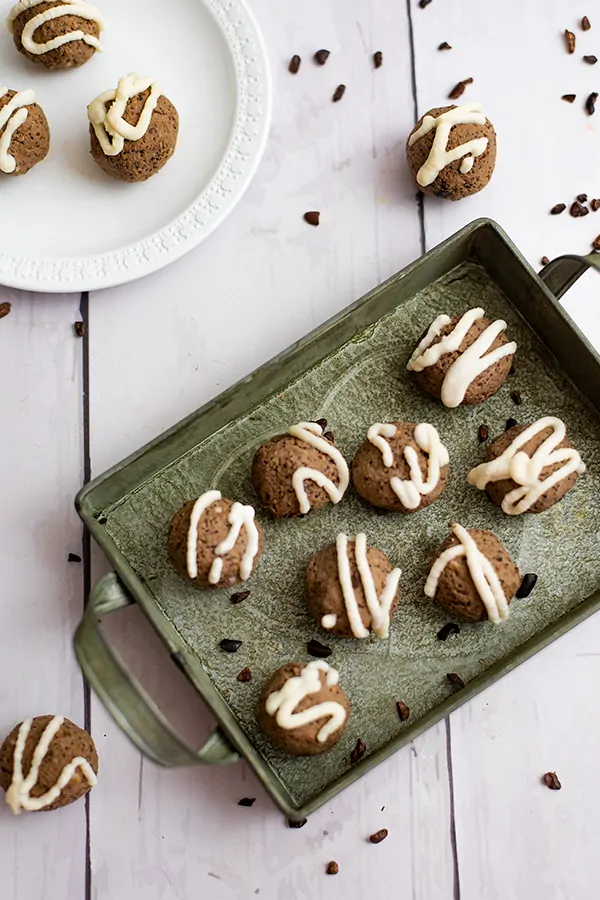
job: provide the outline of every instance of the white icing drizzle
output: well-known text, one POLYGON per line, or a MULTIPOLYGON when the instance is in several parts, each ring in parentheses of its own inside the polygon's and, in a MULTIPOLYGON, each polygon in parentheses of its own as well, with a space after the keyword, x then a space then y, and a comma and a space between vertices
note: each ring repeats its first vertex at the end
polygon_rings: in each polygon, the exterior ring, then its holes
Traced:
MULTIPOLYGON (((11 174, 16 170, 16 161, 9 151, 13 136, 19 127, 24 124, 29 114, 27 107, 35 102, 35 93, 32 89, 21 92, 17 92, 0 111, 0 172, 11 174)), ((0 86, 0 99, 6 96, 10 90, 5 86, 0 86)))
POLYGON ((471 140, 451 150, 446 149, 451 129, 456 124, 475 124, 484 125, 487 119, 479 102, 470 102, 455 107, 437 117, 428 115, 424 116, 421 126, 411 134, 408 144, 411 148, 414 143, 435 128, 434 140, 427 160, 419 170, 416 177, 418 184, 425 187, 433 183, 445 166, 469 154, 470 164, 464 168, 466 159, 461 166, 461 171, 464 175, 472 168, 475 158, 481 156, 488 146, 488 138, 484 137, 471 140))
POLYGON ((478 593, 485 607, 490 621, 495 624, 499 624, 509 616, 509 605, 506 599, 500 580, 492 563, 479 549, 475 541, 466 529, 458 523, 452 523, 451 529, 455 536, 459 539, 460 543, 450 547, 443 552, 434 563, 429 573, 424 590, 426 596, 433 599, 436 593, 439 579, 447 564, 452 560, 461 556, 465 556, 469 572, 478 593))
MULTIPOLYGON (((105 22, 99 11, 93 6, 83 0, 64 0, 63 5, 46 9, 30 19, 24 27, 21 38, 22 47, 34 55, 41 55, 75 41, 82 40, 97 51, 101 51, 100 41, 93 35, 80 30, 73 31, 63 35, 59 35, 46 42, 37 42, 34 38, 35 32, 44 24, 67 15, 76 16, 85 20, 94 22, 101 32, 104 28, 105 22)), ((12 34, 15 19, 24 12, 47 1, 45 0, 20 0, 13 7, 8 15, 7 22, 8 29, 12 34)))
MULTIPOLYGON (((371 616, 371 628, 378 637, 384 639, 389 635, 391 608, 396 594, 401 573, 400 568, 395 568, 387 575, 385 584, 380 597, 378 597, 371 569, 368 560, 366 535, 360 532, 355 539, 355 557, 368 609, 371 616)), ((338 574, 348 618, 354 637, 363 639, 369 637, 369 631, 362 622, 353 585, 348 552, 348 536, 342 533, 337 536, 336 543, 338 566, 338 574)))
POLYGON ((34 751, 30 768, 26 778, 23 773, 23 755, 33 719, 27 719, 20 726, 14 751, 12 780, 5 799, 14 814, 19 815, 22 810, 37 811, 44 809, 58 799, 62 791, 68 784, 78 768, 79 768, 91 787, 97 784, 97 777, 88 760, 82 757, 76 757, 63 768, 55 785, 42 795, 34 798, 30 795, 37 782, 40 769, 52 742, 64 722, 64 717, 54 717, 45 728, 34 751))
MULTIPOLYGON (((427 423, 421 423, 415 426, 413 437, 416 443, 422 451, 428 455, 427 479, 423 480, 417 452, 410 446, 404 447, 404 456, 409 466, 410 480, 403 480, 395 476, 390 479, 390 486, 405 508, 410 509, 417 509, 421 502, 421 497, 431 493, 439 482, 441 468, 449 464, 449 455, 446 447, 442 443, 435 427, 427 423)), ((386 438, 393 438, 396 432, 396 426, 392 424, 375 423, 368 429, 367 439, 381 451, 385 468, 390 468, 394 461, 393 452, 386 438)))
MULTIPOLYGON (((229 512, 228 521, 231 527, 227 535, 215 548, 215 558, 211 566, 208 578, 210 585, 216 585, 221 577, 223 566, 223 557, 235 547, 242 529, 245 528, 247 543, 240 565, 239 573, 241 580, 247 580, 252 572, 253 563, 259 548, 259 533, 256 525, 254 507, 234 502, 229 512)), ((198 527, 201 518, 210 505, 223 498, 219 490, 211 490, 201 495, 195 502, 191 512, 187 540, 187 573, 192 580, 198 577, 197 558, 198 527)))
POLYGON ((317 693, 321 690, 321 673, 326 673, 326 685, 335 686, 339 680, 339 673, 322 660, 314 660, 307 664, 302 670, 299 676, 294 676, 288 679, 281 689, 268 695, 265 702, 265 709, 268 715, 274 716, 279 727, 285 730, 292 730, 328 716, 328 721, 321 727, 317 735, 317 742, 323 743, 344 724, 347 716, 346 709, 336 701, 326 701, 307 708, 299 712, 294 712, 300 702, 312 694, 317 693))
POLYGON ((147 133, 155 109, 162 92, 160 85, 150 78, 133 73, 119 79, 117 90, 108 90, 99 95, 88 107, 88 116, 105 156, 116 156, 122 152, 126 140, 137 141, 147 133), (136 125, 126 122, 124 116, 128 102, 137 95, 143 93, 150 88, 150 92, 136 125))
POLYGON ((544 417, 529 426, 515 438, 503 453, 495 459, 473 468, 468 474, 467 481, 481 490, 485 489, 488 483, 511 478, 519 486, 506 494, 502 502, 502 510, 509 515, 518 515, 529 510, 542 495, 573 473, 582 474, 587 470, 577 450, 573 448, 557 449, 566 436, 565 424, 557 417, 544 417), (545 440, 531 456, 521 449, 527 442, 544 430, 549 428, 553 431, 545 440), (558 463, 564 463, 559 469, 544 480, 540 479, 544 469, 558 463))
POLYGON ((321 624, 324 629, 329 630, 333 628, 337 623, 338 616, 335 614, 325 614, 321 620, 321 624))
POLYGON ((339 479, 339 485, 335 485, 324 473, 316 469, 304 466, 297 469, 293 475, 292 482, 298 501, 301 513, 306 515, 310 510, 310 505, 305 488, 304 482, 309 479, 325 490, 334 504, 340 503, 349 484, 349 472, 347 464, 339 449, 322 437, 323 433, 321 426, 313 422, 302 422, 289 428, 289 434, 304 441, 331 458, 337 467, 339 479))
MULTIPOLYGON (((463 401, 468 387, 480 374, 503 358, 516 352, 517 344, 513 341, 488 352, 495 340, 507 327, 505 320, 494 320, 456 360, 447 371, 442 386, 441 399, 445 406, 452 408, 458 407, 463 401)), ((449 316, 442 314, 433 321, 426 334, 413 353, 407 365, 407 369, 418 372, 437 363, 444 354, 458 351, 463 340, 474 323, 484 317, 484 309, 474 308, 465 313, 450 332, 437 343, 431 346, 434 340, 451 320, 449 316)))

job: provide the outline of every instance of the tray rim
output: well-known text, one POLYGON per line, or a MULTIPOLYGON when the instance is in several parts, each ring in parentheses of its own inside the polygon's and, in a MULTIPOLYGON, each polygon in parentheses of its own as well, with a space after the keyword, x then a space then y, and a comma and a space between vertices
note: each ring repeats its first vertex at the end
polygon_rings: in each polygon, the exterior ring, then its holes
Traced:
MULTIPOLYGON (((75 502, 78 513, 94 538, 104 551, 133 601, 140 605, 171 654, 178 654, 183 662, 184 671, 214 716, 227 738, 246 760, 279 808, 291 819, 307 816, 367 772, 503 676, 600 609, 600 589, 477 676, 462 689, 439 704, 414 723, 403 729, 397 736, 337 778, 299 807, 292 805, 290 795, 277 775, 247 736, 197 658, 189 652, 187 645, 100 523, 89 497, 103 484, 170 440, 219 405, 223 405, 257 376, 278 367, 282 362, 299 353, 316 338, 321 338, 354 312, 370 302, 378 291, 383 291, 446 252, 451 245, 483 228, 491 229, 513 255, 565 324, 592 355, 600 367, 600 356, 500 226, 491 219, 480 217, 339 312, 318 327, 175 425, 97 477, 78 492, 75 502)), ((161 466, 154 470, 152 478, 165 467, 161 466)), ((258 403, 266 402, 268 393, 258 403)))

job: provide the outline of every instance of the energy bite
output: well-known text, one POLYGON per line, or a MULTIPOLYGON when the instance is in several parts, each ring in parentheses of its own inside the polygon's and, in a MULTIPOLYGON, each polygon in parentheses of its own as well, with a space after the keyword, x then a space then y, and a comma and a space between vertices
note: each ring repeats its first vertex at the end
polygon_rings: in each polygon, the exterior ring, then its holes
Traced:
POLYGON ((265 442, 258 450, 254 458, 252 468, 252 483, 261 503, 275 518, 298 517, 322 508, 330 502, 337 503, 342 499, 349 483, 349 471, 346 461, 329 434, 324 435, 322 425, 312 422, 302 422, 291 427, 287 433, 278 435, 265 442))
POLYGON ((473 622, 488 621, 498 625, 508 617, 510 603, 521 583, 519 571, 505 548, 493 533, 485 530, 467 529, 457 523, 451 525, 452 534, 442 543, 428 576, 424 591, 427 597, 434 599, 454 616, 473 622))
POLYGON ((189 501, 176 513, 171 522, 168 538, 168 552, 172 562, 182 577, 201 588, 215 587, 220 588, 230 587, 248 579, 258 564, 264 545, 264 538, 261 526, 256 520, 254 508, 223 498, 218 490, 211 490, 201 495, 198 499, 189 501))
POLYGON ((412 513, 433 503, 444 490, 448 473, 449 455, 434 426, 427 423, 396 422, 387 424, 375 423, 368 430, 367 439, 357 451, 351 466, 353 485, 358 494, 368 503, 378 508, 405 513, 412 513))
POLYGON ((71 804, 85 795, 97 783, 98 757, 93 740, 89 734, 67 719, 59 716, 53 717, 48 715, 26 720, 12 730, 0 748, 0 785, 6 792, 6 802, 16 816, 23 810, 30 811, 51 810, 71 804))
POLYGON ((459 316, 440 315, 432 323, 413 353, 407 365, 407 370, 415 372, 415 377, 422 390, 451 409, 463 404, 474 405, 482 403, 497 392, 508 377, 517 345, 503 334, 508 324, 503 320, 486 319, 483 308, 474 308, 459 316))
POLYGON ((50 130, 44 111, 35 101, 35 92, 31 90, 16 92, 5 86, 0 86, 0 173, 15 176, 24 175, 48 155, 50 143, 50 130))
POLYGON ((104 19, 96 8, 83 0, 54 0, 50 2, 43 0, 21 0, 13 6, 8 16, 7 23, 17 49, 30 60, 53 70, 81 67, 101 48, 99 39, 104 26, 104 19))
POLYGON ((424 193, 451 200, 458 200, 478 192, 488 184, 494 171, 496 156, 496 136, 493 126, 486 117, 480 103, 473 102, 460 105, 432 109, 420 119, 408 138, 406 150, 408 163, 418 188, 424 193))
POLYGON ((164 96, 158 83, 149 78, 133 73, 120 79, 117 89, 108 90, 98 96, 88 107, 88 118, 90 122, 91 155, 100 167, 113 178, 127 182, 144 182, 159 172, 174 154, 176 148, 179 128, 179 117, 177 111, 169 99, 164 96))
POLYGON ((265 685, 256 709, 256 718, 261 729, 274 744, 287 753, 298 756, 320 754, 332 748, 340 739, 345 729, 350 711, 350 704, 347 696, 338 683, 340 673, 323 660, 315 660, 308 663, 291 663, 277 670, 265 685))
POLYGON ((486 462, 472 469, 467 476, 468 482, 481 490, 486 490, 491 499, 508 515, 518 515, 525 512, 538 513, 546 511, 565 496, 586 468, 578 452, 568 440, 565 425, 559 418, 545 417, 531 424, 514 426, 494 440, 487 451, 486 462))
POLYGON ((398 585, 402 570, 393 567, 386 555, 378 549, 368 546, 365 533, 360 533, 352 541, 344 534, 339 534, 335 543, 320 550, 310 559, 306 572, 306 590, 309 613, 322 628, 334 634, 349 638, 368 638, 371 630, 380 638, 388 638, 390 621, 398 602, 398 585))

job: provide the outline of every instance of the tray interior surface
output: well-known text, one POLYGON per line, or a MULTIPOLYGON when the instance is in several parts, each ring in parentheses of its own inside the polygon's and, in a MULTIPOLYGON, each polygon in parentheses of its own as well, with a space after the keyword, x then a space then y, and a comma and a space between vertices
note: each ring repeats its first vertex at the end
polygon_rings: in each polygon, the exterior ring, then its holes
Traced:
POLYGON ((371 752, 384 746, 453 693, 445 673, 456 672, 469 682, 591 595, 600 585, 600 432, 598 412, 581 395, 480 264, 467 261, 420 292, 246 416, 230 423, 104 511, 106 531, 181 637, 189 652, 197 657, 243 729, 297 807, 303 806, 350 768, 350 751, 361 737, 371 752), (255 505, 249 474, 254 452, 261 442, 298 421, 324 417, 349 462, 373 421, 428 421, 436 426, 449 449, 451 473, 446 491, 432 507, 408 516, 374 513, 350 489, 341 503, 301 520, 276 522, 256 509, 265 532, 265 550, 258 568, 246 586, 252 592, 245 602, 232 606, 229 591, 201 592, 186 584, 173 569, 165 552, 169 519, 184 502, 210 488, 219 488, 225 496, 255 505), (492 437, 503 431, 508 416, 525 423, 546 415, 560 415, 589 469, 560 505, 539 516, 507 517, 466 481, 466 472, 484 458, 485 447, 478 443, 478 426, 487 423, 492 437), (307 617, 304 598, 304 569, 312 553, 334 540, 341 530, 351 535, 364 530, 370 543, 384 551, 403 571, 400 602, 388 640, 350 641, 329 636, 307 617), (458 314, 480 305, 490 315, 507 319, 509 336, 518 342, 516 371, 496 395, 482 406, 449 410, 421 394, 404 366, 425 326, 439 313, 458 314), (425 577, 438 544, 447 536, 450 522, 493 530, 507 547, 522 572, 537 572, 540 580, 530 598, 512 601, 510 618, 502 626, 461 624, 461 633, 442 644, 435 635, 449 617, 422 593, 425 577), (322 757, 293 759, 279 752, 258 732, 253 710, 265 679, 287 661, 307 661, 306 642, 314 636, 334 649, 329 661, 338 668, 353 708, 347 731, 337 747, 322 757), (217 646, 223 637, 243 640, 238 654, 226 654, 217 646), (409 704, 411 717, 403 726, 396 714, 396 698, 409 704), (247 665, 254 673, 251 683, 238 683, 235 675, 247 665), (509 395, 519 389, 523 404, 517 407, 509 395))

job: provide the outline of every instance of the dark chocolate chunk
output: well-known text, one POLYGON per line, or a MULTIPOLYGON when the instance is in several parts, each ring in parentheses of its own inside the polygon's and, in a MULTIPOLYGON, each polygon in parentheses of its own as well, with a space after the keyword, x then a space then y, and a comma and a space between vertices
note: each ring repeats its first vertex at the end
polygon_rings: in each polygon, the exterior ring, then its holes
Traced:
POLYGON ((600 199, 592 199, 590 202, 590 206, 593 212, 598 211, 599 208, 600 210, 600 199))
POLYGON ((316 211, 310 211, 305 213, 303 217, 305 221, 309 224, 313 226, 319 226, 320 212, 316 211))
POLYGON ((569 211, 571 216, 576 217, 581 217, 585 216, 589 214, 589 209, 583 206, 579 201, 575 201, 571 206, 569 211))
POLYGON ((298 829, 304 827, 307 823, 307 818, 302 818, 304 819, 296 820, 288 819, 288 827, 294 829, 298 829))
POLYGON ((576 199, 581 203, 583 203, 587 202, 588 196, 587 194, 583 193, 578 195, 577 195, 576 199))
POLYGON ((6 317, 11 311, 11 303, 7 301, 0 303, 0 319, 6 317))
POLYGON ((374 68, 378 69, 382 66, 383 60, 383 56, 381 51, 376 51, 373 56, 374 68))
POLYGON ((307 643, 307 651, 309 655, 319 658, 327 658, 334 652, 328 647, 314 638, 307 643))
POLYGON ((325 49, 321 49, 316 52, 314 56, 314 60, 320 65, 323 66, 327 60, 330 55, 330 51, 325 49))
POLYGON ((595 251, 600 251, 600 235, 598 235, 594 240, 592 243, 592 246, 595 251))
POLYGON ((224 651, 229 653, 233 653, 237 652, 242 645, 242 641, 230 639, 222 639, 219 645, 224 651))
POLYGON ((460 633, 460 628, 458 624, 451 622, 449 622, 440 629, 437 634, 437 639, 441 641, 446 641, 449 637, 460 633))
POLYGON ((399 717, 402 722, 406 721, 410 715, 410 710, 406 703, 400 700, 396 701, 396 706, 399 717))
POLYGON ((442 51, 443 50, 450 50, 453 48, 449 44, 448 42, 444 41, 438 46, 438 50, 442 51))
POLYGON ((420 8, 424 9, 427 6, 433 1, 431 0, 419 0, 419 4, 420 8))
POLYGON ((518 423, 517 420, 511 417, 506 420, 505 427, 505 431, 507 431, 519 424, 518 423))
POLYGON ((75 334, 77 337, 82 338, 85 336, 85 326, 82 321, 78 321, 73 324, 75 334))
POLYGON ((460 97, 464 92, 466 86, 473 83, 473 78, 467 78, 457 83, 447 97, 450 99, 456 99, 460 97))
POLYGON ((534 588, 538 579, 537 574, 532 573, 528 573, 524 575, 520 585, 515 595, 518 599, 525 599, 530 595, 534 588))
POLYGON ((591 27, 591 25, 588 17, 587 16, 583 16, 581 22, 581 26, 583 31, 589 31, 591 27))
POLYGON ((553 215, 557 215, 563 213, 566 208, 566 204, 562 203, 559 203, 554 206, 549 212, 553 215))
POLYGON ((300 68, 301 60, 300 56, 295 55, 291 58, 288 69, 291 74, 296 74, 300 68))
POLYGON ((576 94, 565 94, 561 96, 563 100, 569 103, 573 103, 574 102, 576 98, 576 94))
POLYGON ((366 744, 360 737, 357 741, 356 745, 352 751, 350 759, 352 765, 356 764, 362 758, 366 752, 366 744))
POLYGON ((547 772, 543 777, 543 782, 549 789, 554 790, 560 790, 562 787, 561 783, 556 774, 556 772, 547 772))
POLYGON ((541 265, 544 266, 548 265, 550 261, 550 260, 547 256, 543 256, 541 260, 541 265))
POLYGON ((334 93, 332 98, 333 102, 337 102, 341 100, 346 90, 346 85, 340 84, 336 89, 334 93))
POLYGON ((339 870, 339 866, 337 862, 333 860, 328 863, 326 870, 327 875, 334 875, 338 874, 339 870))
POLYGON ((316 420, 315 424, 319 425, 321 428, 324 432, 327 428, 327 419, 323 418, 319 418, 321 419, 316 420))
POLYGON ((585 106, 587 111, 590 116, 595 113, 595 104, 598 98, 598 92, 592 92, 587 99, 585 106))
POLYGON ((522 397, 519 391, 515 390, 515 391, 511 392, 511 398, 516 405, 521 405, 523 401, 522 402, 522 397))
POLYGON ((447 673, 447 679, 453 684, 461 688, 465 688, 465 683, 461 676, 455 673, 447 673))
POLYGON ((388 830, 384 828, 369 836, 369 841, 374 844, 377 844, 383 841, 388 835, 388 830))
POLYGON ((566 40, 568 53, 570 54, 574 53, 576 45, 576 41, 575 34, 565 29, 565 32, 564 32, 566 40))
POLYGON ((231 595, 230 600, 232 604, 237 604, 244 601, 248 598, 250 594, 249 590, 237 592, 231 595))
POLYGON ((256 798, 243 798, 238 801, 237 805, 239 806, 246 807, 252 807, 255 802, 256 798))
POLYGON ((598 61, 597 57, 594 55, 584 55, 583 58, 584 61, 589 64, 592 65, 596 64, 598 61))
POLYGON ((482 443, 488 440, 489 434, 489 429, 487 425, 483 424, 479 426, 478 435, 479 442, 482 443))
POLYGON ((70 562, 81 563, 82 559, 80 555, 73 553, 69 553, 68 556, 68 562, 70 562))
POLYGON ((242 683, 252 681, 252 673, 249 667, 245 667, 237 676, 237 681, 242 683))

